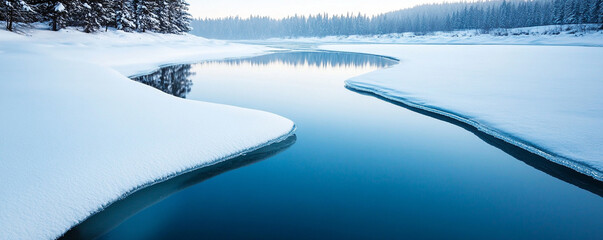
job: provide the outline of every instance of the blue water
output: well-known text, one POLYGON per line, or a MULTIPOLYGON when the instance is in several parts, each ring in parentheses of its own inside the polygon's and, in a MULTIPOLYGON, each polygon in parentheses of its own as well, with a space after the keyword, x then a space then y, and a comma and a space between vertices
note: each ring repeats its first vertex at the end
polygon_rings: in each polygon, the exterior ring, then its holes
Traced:
POLYGON ((65 238, 142 239, 401 239, 602 239, 603 232, 603 184, 515 147, 476 131, 470 127, 454 121, 346 89, 343 83, 345 79, 394 64, 394 60, 371 55, 325 52, 285 52, 252 58, 167 67, 157 73, 137 79, 171 94, 189 99, 221 103, 272 112, 294 120, 298 128, 295 136, 270 148, 213 168, 203 169, 149 188, 111 206, 70 231, 65 238))

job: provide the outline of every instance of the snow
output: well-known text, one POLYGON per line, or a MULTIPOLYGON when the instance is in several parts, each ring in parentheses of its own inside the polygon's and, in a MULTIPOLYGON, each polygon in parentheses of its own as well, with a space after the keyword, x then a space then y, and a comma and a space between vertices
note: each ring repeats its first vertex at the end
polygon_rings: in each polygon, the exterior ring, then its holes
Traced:
MULTIPOLYGON (((211 40, 186 34, 130 33, 112 30, 98 33, 85 33, 71 28, 63 29, 58 32, 18 28, 24 31, 25 36, 4 31, 0 31, 0 40, 2 44, 0 51, 10 49, 48 55, 54 58, 88 62, 110 67, 127 76, 149 73, 165 64, 184 63, 192 63, 210 59, 216 59, 258 55, 266 52, 269 48, 258 46, 230 43, 218 40, 211 40)), ((37 28, 48 27, 42 24, 36 24, 37 28)))
POLYGON ((56 4, 54 8, 54 11, 57 12, 64 12, 65 10, 65 9, 64 5, 60 2, 56 4))
POLYGON ((603 181, 603 104, 603 66, 603 48, 594 47, 539 46, 447 45, 322 45, 320 49, 358 52, 390 56, 400 59, 400 65, 359 76, 346 81, 346 86, 357 90, 370 92, 415 107, 451 117, 474 126, 480 130, 556 162, 603 181))
MULTIPOLYGON (((346 43, 351 44, 355 43, 404 44, 430 44, 463 45, 546 45, 575 46, 603 46, 603 31, 598 31, 590 30, 582 31, 579 29, 589 29, 598 28, 600 25, 570 25, 562 26, 554 25, 552 26, 544 26, 508 29, 504 29, 492 30, 489 34, 479 33, 481 30, 467 30, 448 32, 438 32, 426 34, 407 33, 403 33, 376 35, 360 35, 316 37, 295 38, 287 39, 269 39, 261 42, 272 43, 307 43, 324 44, 328 43, 335 44, 346 43)), ((253 41, 239 41, 242 42, 255 42, 253 41)))
POLYGON ((26 30, 27 37, 0 30, 0 107, 2 111, 2 123, 0 127, 0 239, 54 239, 105 206, 138 189, 181 173, 222 161, 283 139, 292 134, 295 125, 289 120, 271 113, 217 104, 180 99, 129 79, 125 75, 145 73, 163 64, 210 59, 254 55, 264 52, 266 48, 213 41, 188 35, 169 35, 114 32, 86 34, 73 30, 55 32, 40 30, 26 30))

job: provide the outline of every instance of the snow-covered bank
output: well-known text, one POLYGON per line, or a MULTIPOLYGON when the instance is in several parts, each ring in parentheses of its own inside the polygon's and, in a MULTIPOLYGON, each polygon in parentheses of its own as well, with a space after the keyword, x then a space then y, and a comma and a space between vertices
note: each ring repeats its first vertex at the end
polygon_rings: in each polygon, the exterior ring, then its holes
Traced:
POLYGON ((357 90, 368 91, 392 100, 451 117, 474 126, 483 131, 556 162, 603 181, 603 97, 603 67, 603 48, 546 46, 469 46, 423 45, 364 45, 323 45, 322 49, 330 50, 360 52, 390 56, 400 59, 400 64, 387 69, 366 74, 346 81, 347 86, 357 90))
POLYGON ((88 62, 110 67, 127 76, 145 73, 152 71, 164 64, 197 62, 202 60, 249 56, 261 54, 269 49, 265 47, 230 43, 224 41, 207 39, 187 34, 182 35, 150 33, 129 33, 113 30, 90 34, 69 28, 56 32, 46 30, 30 29, 24 29, 24 34, 16 34, 2 30, 0 34, 0 52, 20 51, 46 55, 53 58, 88 62))
POLYGON ((225 160, 288 137, 295 128, 290 120, 270 113, 217 104, 181 99, 128 79, 125 75, 141 73, 167 63, 253 55, 262 53, 265 48, 212 41, 188 35, 164 35, 115 32, 92 34, 69 31, 56 32, 31 30, 28 37, 0 30, 0 107, 3 111, 0 131, 0 239, 54 239, 98 210, 139 188, 190 170, 225 160))
MULTIPOLYGON (((489 33, 478 33, 482 30, 467 30, 448 32, 438 32, 425 34, 403 33, 376 35, 329 36, 327 37, 313 37, 282 39, 270 39, 258 42, 276 44, 291 43, 336 44, 346 43, 351 44, 369 43, 389 44, 426 44, 467 45, 544 45, 567 46, 592 46, 599 47, 603 46, 603 31, 579 31, 578 28, 583 28, 587 27, 594 28, 599 26, 581 25, 570 25, 566 26, 546 26, 493 30, 489 33)), ((258 41, 240 41, 243 42, 256 42, 258 41)))

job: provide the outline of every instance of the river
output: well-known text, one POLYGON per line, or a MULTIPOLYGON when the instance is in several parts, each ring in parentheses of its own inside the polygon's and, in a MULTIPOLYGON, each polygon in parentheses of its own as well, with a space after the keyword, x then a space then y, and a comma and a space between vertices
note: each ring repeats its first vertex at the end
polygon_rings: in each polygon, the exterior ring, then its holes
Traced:
POLYGON ((484 134, 458 122, 387 101, 371 95, 352 91, 344 87, 345 79, 399 63, 393 59, 372 55, 318 51, 283 51, 257 57, 169 66, 157 72, 136 79, 170 94, 192 100, 206 101, 262 110, 275 113, 293 120, 297 126, 296 136, 269 148, 212 168, 202 169, 144 190, 116 203, 68 232, 65 238, 138 239, 336 239, 429 239, 436 238, 457 239, 595 239, 603 235, 603 185, 599 182, 484 134))

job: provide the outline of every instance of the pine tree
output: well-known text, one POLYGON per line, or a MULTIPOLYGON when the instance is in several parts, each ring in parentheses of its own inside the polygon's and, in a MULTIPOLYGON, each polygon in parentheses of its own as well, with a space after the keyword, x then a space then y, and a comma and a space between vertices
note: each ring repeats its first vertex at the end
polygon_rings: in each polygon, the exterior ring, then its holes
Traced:
POLYGON ((23 0, 5 0, 0 2, 0 13, 2 17, 6 23, 6 28, 9 32, 14 30, 14 23, 19 22, 30 22, 35 20, 35 12, 28 3, 23 0))
POLYGON ((90 0, 84 0, 82 6, 81 11, 82 25, 84 29, 84 32, 89 33, 94 32, 101 28, 101 22, 102 4, 96 1, 90 0))
POLYGON ((598 15, 598 21, 596 22, 601 23, 601 25, 600 29, 603 30, 603 0, 599 0, 598 9, 598 14, 595 15, 598 15))
POLYGON ((157 7, 155 10, 155 15, 156 15, 159 22, 158 30, 162 33, 170 33, 174 30, 175 26, 174 26, 171 18, 170 17, 172 11, 171 10, 174 6, 173 0, 171 5, 169 0, 158 0, 157 7))
POLYGON ((101 25, 105 27, 105 31, 107 31, 109 26, 114 26, 117 24, 113 21, 115 21, 116 15, 115 17, 116 13, 114 10, 114 5, 115 5, 120 1, 118 0, 99 0, 98 4, 100 4, 99 7, 100 7, 99 12, 99 16, 101 25))
POLYGON ((565 23, 565 1, 559 0, 555 0, 554 5, 554 18, 553 23, 560 25, 565 23))
POLYGON ((189 4, 184 0, 173 0, 172 3, 173 7, 171 13, 171 15, 175 17, 172 21, 174 26, 174 33, 188 32, 192 30, 191 26, 190 25, 191 20, 191 16, 188 12, 189 8, 189 4))
POLYGON ((34 5, 38 13, 42 16, 40 20, 45 21, 49 21, 49 25, 53 31, 57 31, 67 26, 67 14, 68 9, 67 8, 68 4, 63 2, 69 2, 64 0, 47 0, 37 3, 39 4, 34 5))
POLYGON ((565 3, 564 9, 565 15, 565 19, 564 24, 572 24, 577 23, 577 19, 578 15, 576 9, 576 1, 574 0, 567 0, 565 3))
POLYGON ((592 1, 590 9, 591 9, 591 15, 590 13, 591 18, 590 22, 593 23, 603 23, 603 0, 595 0, 593 1, 592 1))
POLYGON ((122 31, 130 32, 136 29, 134 13, 133 0, 120 0, 113 3, 114 18, 115 28, 119 30, 124 30, 122 31))
POLYGON ((136 30, 140 32, 155 31, 159 30, 159 21, 155 13, 157 6, 157 2, 152 0, 135 0, 134 3, 135 7, 136 21, 136 30))

